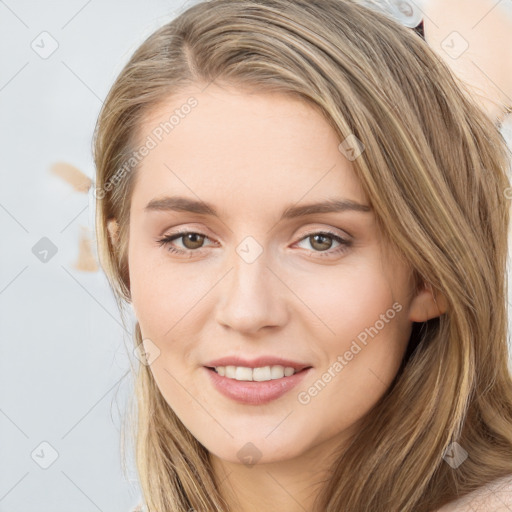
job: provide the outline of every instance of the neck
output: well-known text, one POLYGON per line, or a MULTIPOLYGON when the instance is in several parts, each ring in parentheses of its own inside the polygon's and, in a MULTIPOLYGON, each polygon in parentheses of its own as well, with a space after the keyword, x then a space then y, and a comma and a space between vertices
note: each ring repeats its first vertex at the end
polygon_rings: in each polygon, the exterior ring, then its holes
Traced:
POLYGON ((330 440, 315 446, 298 456, 293 458, 265 463, 257 463, 251 466, 225 460, 211 454, 212 467, 221 494, 228 504, 230 510, 241 512, 260 512, 264 510, 270 512, 313 512, 315 500, 322 488, 329 479, 331 466, 339 452, 335 447, 340 445, 339 440, 330 440))

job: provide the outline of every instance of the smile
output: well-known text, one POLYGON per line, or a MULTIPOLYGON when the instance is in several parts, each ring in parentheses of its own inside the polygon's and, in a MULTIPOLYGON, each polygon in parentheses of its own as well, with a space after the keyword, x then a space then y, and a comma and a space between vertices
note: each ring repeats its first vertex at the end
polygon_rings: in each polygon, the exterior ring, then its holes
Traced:
POLYGON ((259 382, 279 379, 292 376, 297 371, 292 367, 285 367, 281 365, 268 366, 253 368, 241 366, 218 366, 213 369, 221 376, 240 381, 259 381, 259 382))
POLYGON ((207 373, 213 386, 219 393, 228 398, 242 404, 249 405, 262 405, 282 397, 300 383, 310 371, 312 367, 305 368, 299 371, 291 369, 293 373, 289 375, 284 375, 288 367, 277 366, 271 367, 254 368, 228 366, 226 367, 203 367, 207 373), (236 375, 255 377, 253 376, 256 369, 256 380, 242 379, 238 379, 236 375), (220 374, 224 368, 225 375, 220 374), (270 373, 270 378, 263 379, 262 377, 268 377, 270 373), (259 374, 262 380, 257 380, 259 374), (228 376, 234 373, 235 377, 228 376), (276 377, 271 377, 273 373, 276 377))

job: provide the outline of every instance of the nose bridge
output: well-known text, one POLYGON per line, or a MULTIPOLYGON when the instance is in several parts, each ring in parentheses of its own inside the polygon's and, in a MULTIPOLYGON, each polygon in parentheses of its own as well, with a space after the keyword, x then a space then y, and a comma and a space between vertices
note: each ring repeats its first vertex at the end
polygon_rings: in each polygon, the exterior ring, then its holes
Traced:
POLYGON ((268 253, 259 245, 259 250, 252 240, 246 240, 239 245, 229 261, 229 266, 232 270, 226 276, 224 285, 221 289, 221 296, 217 309, 217 318, 218 322, 239 331, 254 332, 265 326, 275 326, 282 325, 286 320, 286 314, 287 310, 283 290, 279 290, 284 287, 267 267, 272 265, 268 253))

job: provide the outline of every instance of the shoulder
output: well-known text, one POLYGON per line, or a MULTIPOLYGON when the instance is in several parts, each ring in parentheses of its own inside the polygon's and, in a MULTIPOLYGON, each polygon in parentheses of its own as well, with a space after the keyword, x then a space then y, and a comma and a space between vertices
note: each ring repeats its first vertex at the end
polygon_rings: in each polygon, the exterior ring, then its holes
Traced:
POLYGON ((147 508, 141 503, 143 502, 139 502, 134 508, 129 511, 132 512, 147 512, 147 508))
POLYGON ((444 506, 435 512, 510 512, 512 509, 512 475, 496 480, 484 486, 461 498, 444 506))

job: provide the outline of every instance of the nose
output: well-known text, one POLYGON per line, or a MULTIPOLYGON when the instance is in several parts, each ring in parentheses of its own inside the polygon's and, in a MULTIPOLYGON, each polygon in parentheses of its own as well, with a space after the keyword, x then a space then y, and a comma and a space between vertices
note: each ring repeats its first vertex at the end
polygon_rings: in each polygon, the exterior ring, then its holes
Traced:
POLYGON ((219 290, 220 298, 216 310, 216 319, 218 323, 227 328, 246 334, 252 334, 256 333, 265 327, 277 327, 285 325, 288 320, 289 313, 286 292, 286 287, 276 275, 276 270, 268 268, 266 259, 263 253, 256 261, 249 263, 245 261, 236 254, 232 261, 231 270, 225 278, 219 290))

